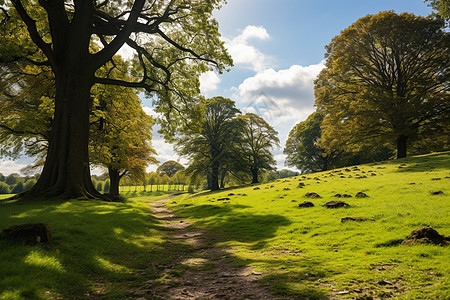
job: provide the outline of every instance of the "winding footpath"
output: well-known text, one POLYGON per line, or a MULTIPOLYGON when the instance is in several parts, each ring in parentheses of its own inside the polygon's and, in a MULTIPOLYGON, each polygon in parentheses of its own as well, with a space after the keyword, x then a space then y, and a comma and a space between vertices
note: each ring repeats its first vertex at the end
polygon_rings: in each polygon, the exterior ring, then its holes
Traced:
POLYGON ((166 202, 177 195, 172 195, 162 200, 155 201, 150 204, 153 214, 170 233, 170 240, 179 244, 186 244, 191 251, 186 252, 180 251, 180 256, 175 265, 167 266, 163 273, 169 273, 181 265, 185 266, 185 271, 178 277, 173 278, 173 283, 168 280, 160 285, 152 285, 151 290, 152 298, 147 298, 143 294, 136 293, 136 299, 142 300, 147 299, 215 299, 287 299, 274 296, 267 288, 255 282, 263 276, 249 267, 237 268, 233 265, 230 249, 214 247, 208 244, 208 231, 195 229, 192 223, 178 217, 166 207, 166 202))

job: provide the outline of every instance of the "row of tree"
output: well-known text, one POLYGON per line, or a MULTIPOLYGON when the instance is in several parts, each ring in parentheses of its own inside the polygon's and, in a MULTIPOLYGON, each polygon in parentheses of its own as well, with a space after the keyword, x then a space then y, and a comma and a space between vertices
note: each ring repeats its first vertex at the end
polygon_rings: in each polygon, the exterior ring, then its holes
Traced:
POLYGON ((40 175, 31 176, 27 176, 23 177, 16 173, 13 173, 9 175, 5 176, 0 172, 0 194, 21 193, 30 189, 33 187, 40 175))
MULTIPOLYGON (((407 153, 416 154, 450 149, 450 34, 445 25, 445 20, 439 17, 421 17, 407 13, 399 14, 389 11, 363 17, 346 29, 327 46, 326 65, 315 81, 315 98, 317 110, 307 120, 296 125, 291 131, 284 151, 287 155, 287 164, 306 171, 318 171, 349 164, 390 158, 396 153, 397 158, 407 157, 407 153)), ((434 5, 438 5, 439 1, 432 1, 434 5)))

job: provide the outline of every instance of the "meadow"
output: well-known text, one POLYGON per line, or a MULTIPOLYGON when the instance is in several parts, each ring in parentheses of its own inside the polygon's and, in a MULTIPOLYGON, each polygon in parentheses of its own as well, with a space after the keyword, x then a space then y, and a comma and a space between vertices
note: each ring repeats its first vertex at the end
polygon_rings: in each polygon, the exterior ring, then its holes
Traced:
POLYGON ((159 278, 158 264, 170 263, 173 259, 172 254, 186 246, 167 241, 167 232, 151 214, 148 202, 166 197, 168 192, 160 192, 134 198, 123 203, 114 203, 95 201, 86 201, 18 202, 5 199, 6 195, 1 195, 0 206, 0 229, 16 224, 45 222, 51 227, 54 243, 48 246, 22 246, 0 240, 0 299, 125 299, 146 281, 159 278))
MULTIPOLYGON (((208 247, 225 247, 230 249, 230 260, 236 267, 251 266, 260 277, 261 284, 266 285, 281 299, 288 297, 299 299, 355 298, 450 299, 450 250, 449 246, 425 245, 406 246, 398 243, 415 229, 429 225, 445 236, 450 236, 450 152, 446 152, 293 177, 269 183, 229 189, 218 192, 203 192, 195 194, 183 194, 168 201, 168 205, 176 214, 193 222, 195 227, 208 229, 208 247), (328 209, 320 205, 333 200, 346 201, 351 206, 344 208, 328 209), (343 217, 368 218, 366 222, 340 222, 343 217), (308 208, 297 207, 303 201, 312 201, 316 206, 308 208), (322 198, 306 198, 305 193, 318 193, 322 198), (352 198, 334 198, 336 193, 352 195, 352 198), (354 197, 359 192, 367 193, 367 198, 354 197), (437 190, 443 194, 432 195, 437 190)), ((167 276, 166 266, 176 264, 180 257, 189 257, 193 247, 170 238, 170 232, 150 213, 149 202, 164 198, 172 192, 165 191, 140 193, 128 191, 129 198, 123 203, 111 203, 96 201, 59 201, 21 202, 7 199, 5 194, 0 197, 0 229, 13 225, 29 222, 47 222, 52 230, 54 244, 46 246, 23 246, 0 240, 0 299, 123 299, 136 297, 133 293, 148 282, 156 284, 167 276)), ((178 267, 170 276, 179 277, 184 270, 178 267)))
POLYGON ((278 295, 289 295, 301 299, 324 299, 329 297, 369 299, 373 298, 450 299, 450 250, 448 246, 426 245, 407 246, 398 244, 415 229, 428 225, 444 236, 450 236, 450 153, 446 152, 380 163, 376 163, 295 177, 275 182, 219 192, 186 197, 181 201, 172 201, 170 205, 177 214, 194 222, 196 226, 210 230, 211 242, 214 246, 230 247, 236 258, 236 265, 254 267, 256 271, 263 274, 262 283, 270 285, 272 290, 278 295), (346 201, 350 206, 345 208, 327 209, 321 205, 332 200, 346 201), (366 222, 340 222, 345 217, 368 218, 366 222), (308 208, 299 208, 297 204, 310 200, 316 206, 308 208), (304 194, 314 192, 322 197, 309 199, 304 194), (360 199, 354 196, 359 192, 363 192, 369 197, 360 199), (338 194, 350 194, 352 198, 334 198, 338 194), (437 191, 443 191, 438 195, 431 195, 437 191))

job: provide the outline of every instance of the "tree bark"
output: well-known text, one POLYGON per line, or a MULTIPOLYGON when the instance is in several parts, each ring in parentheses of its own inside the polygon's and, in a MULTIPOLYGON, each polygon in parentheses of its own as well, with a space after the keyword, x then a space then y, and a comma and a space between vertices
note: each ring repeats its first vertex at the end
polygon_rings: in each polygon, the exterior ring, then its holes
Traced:
POLYGON ((220 186, 221 189, 225 188, 225 183, 224 183, 227 171, 226 167, 225 169, 224 167, 221 171, 220 186))
POLYGON ((76 198, 93 199, 103 197, 92 184, 90 175, 88 145, 89 139, 89 116, 91 109, 90 91, 93 80, 93 71, 81 68, 78 64, 73 63, 68 67, 58 71, 56 79, 55 112, 50 137, 47 155, 42 174, 34 187, 26 194, 24 198, 42 198, 42 197, 71 199, 76 198))
POLYGON ((121 177, 120 176, 120 172, 114 169, 110 168, 108 168, 108 170, 110 181, 110 189, 109 194, 112 196, 119 196, 119 185, 121 177))
POLYGON ((252 184, 257 183, 259 183, 258 178, 258 168, 254 166, 251 167, 252 179, 252 184))
POLYGON ((397 159, 407 157, 407 144, 408 136, 400 135, 401 136, 397 137, 397 159))
POLYGON ((219 164, 218 162, 214 162, 212 165, 211 172, 211 191, 220 190, 219 183, 219 164))

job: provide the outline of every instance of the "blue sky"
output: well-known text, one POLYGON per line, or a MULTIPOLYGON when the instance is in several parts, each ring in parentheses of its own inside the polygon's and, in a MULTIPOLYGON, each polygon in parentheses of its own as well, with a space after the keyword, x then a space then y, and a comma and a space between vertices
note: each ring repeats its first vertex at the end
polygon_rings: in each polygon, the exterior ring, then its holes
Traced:
MULTIPOLYGON (((425 16, 432 11, 422 0, 342 0, 338 1, 326 0, 228 0, 228 3, 215 13, 220 25, 220 31, 228 49, 234 60, 235 65, 230 72, 219 75, 213 72, 204 75, 201 79, 201 91, 206 97, 223 96, 236 101, 237 107, 244 112, 256 112, 266 119, 279 133, 282 146, 274 151, 278 169, 285 168, 283 150, 284 144, 290 130, 295 124, 306 119, 308 115, 314 111, 313 81, 322 68, 325 51, 324 47, 339 33, 358 19, 368 14, 375 14, 381 11, 392 10, 398 13, 407 12, 425 16)), ((163 162, 170 159, 179 160, 178 156, 173 152, 172 147, 155 134, 153 144, 158 153, 158 161, 163 162)), ((8 174, 16 171, 33 161, 28 158, 22 158, 16 161, 0 160, 0 173, 8 174)), ((142 98, 146 111, 151 114, 151 101, 142 98)), ((149 170, 157 169, 153 165, 149 170)))

